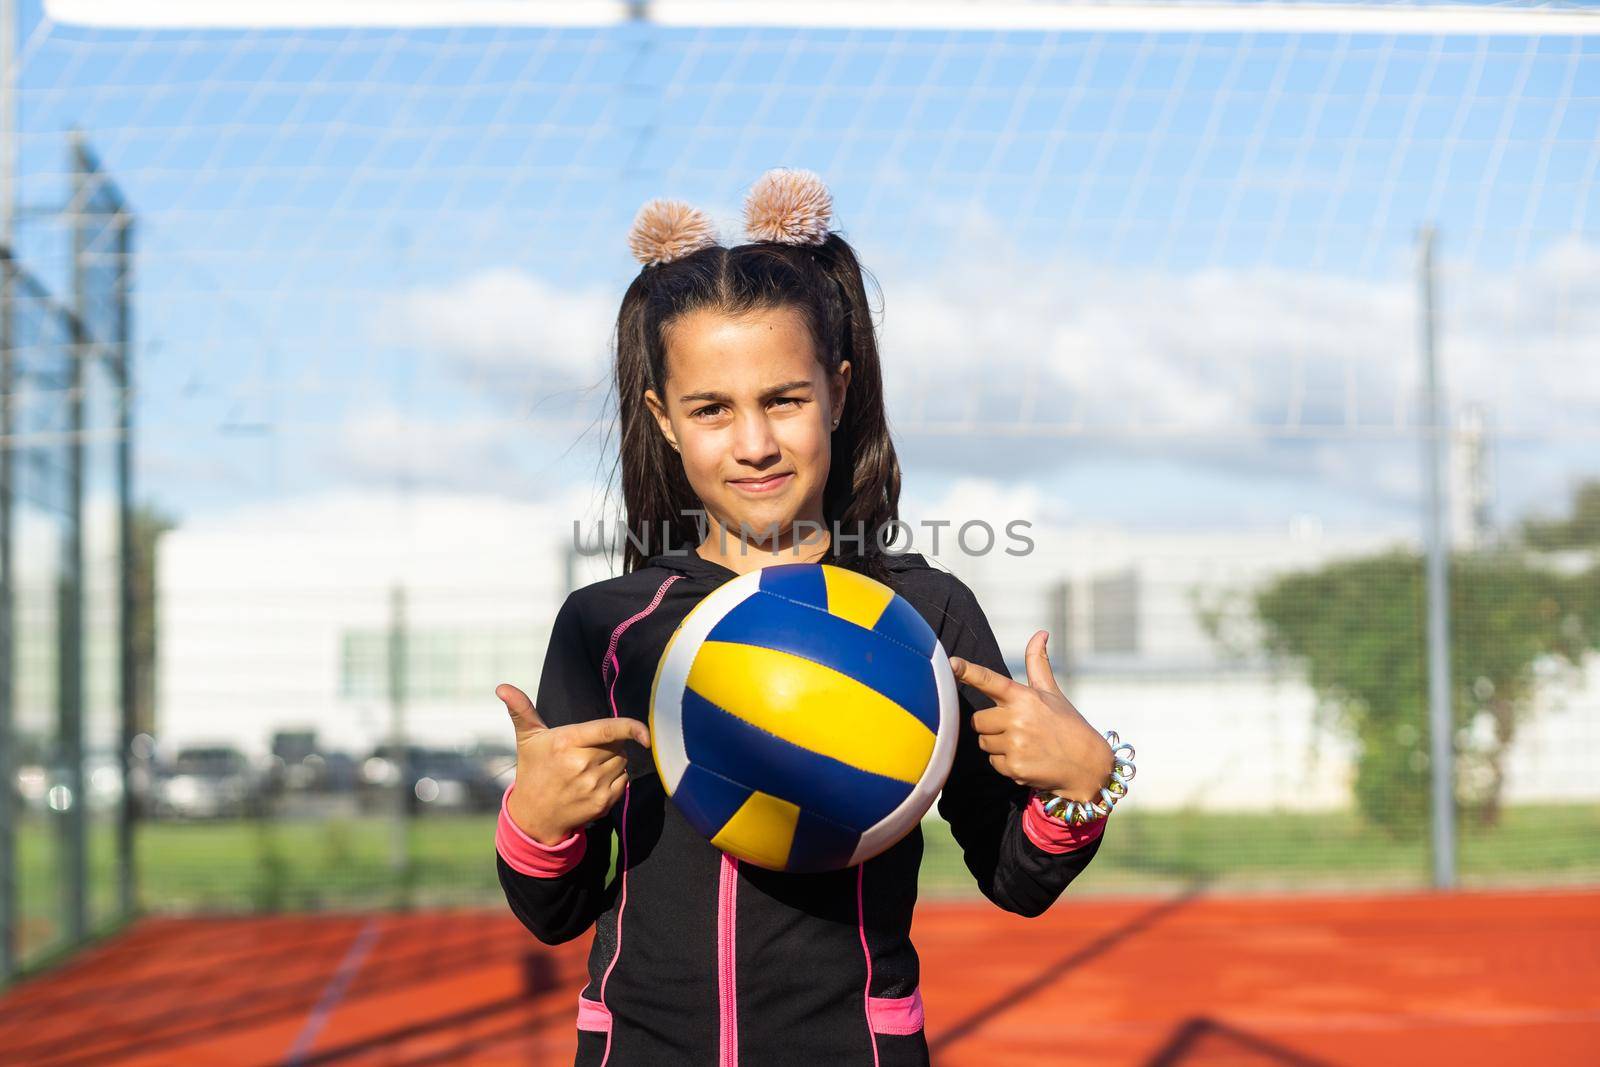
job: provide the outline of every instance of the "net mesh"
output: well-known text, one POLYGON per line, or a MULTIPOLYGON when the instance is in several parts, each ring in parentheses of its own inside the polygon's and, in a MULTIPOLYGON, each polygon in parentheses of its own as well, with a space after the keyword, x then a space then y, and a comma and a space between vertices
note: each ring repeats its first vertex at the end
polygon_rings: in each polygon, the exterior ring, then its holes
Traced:
MULTIPOLYGON (((1600 418, 1600 53, 1584 4, 1342 4, 1326 26, 1192 28, 1176 4, 1097 29, 1074 4, 1009 5, 1039 23, 1067 12, 1079 26, 956 29, 903 6, 894 26, 711 25, 727 8, 670 4, 585 7, 594 25, 557 26, 552 5, 525 4, 507 24, 472 24, 478 4, 396 26, 409 7, 330 3, 322 15, 238 3, 219 27, 183 5, 58 3, 24 21, 17 48, 17 255, 56 292, 87 253, 60 240, 74 214, 63 132, 79 129, 138 217, 134 403, 140 499, 177 527, 160 538, 159 687, 143 724, 158 744, 139 852, 145 905, 183 909, 494 898, 485 782, 507 767, 498 681, 534 689, 551 617, 567 589, 610 572, 569 550, 571 520, 614 514, 591 487, 603 469, 608 336, 633 264, 623 237, 640 203, 667 194, 704 207, 738 241, 741 196, 768 166, 808 166, 832 187, 836 222, 879 282, 886 385, 919 549, 975 588, 1019 677, 1024 642, 1048 627, 1066 691, 1090 720, 1137 745, 1140 772, 1085 891, 1204 881, 1246 887, 1425 882, 1427 758, 1421 569, 1420 227, 1433 227, 1436 341, 1449 404, 1454 660, 1463 880, 1548 882, 1600 873, 1600 697, 1593 671, 1600 418), (225 783, 232 749, 246 764, 235 787, 172 786, 180 756, 225 783), (1009 521, 1026 521, 1032 551, 1006 556, 1009 521), (1001 531, 995 551, 972 553, 974 519, 1001 531), (431 788, 395 767, 441 760, 431 788), (1361 18, 1428 14, 1420 30, 1361 18), (419 813, 396 823, 396 791, 419 813)), ((929 891, 974 891, 944 829, 930 822, 929 891)), ((1223 13, 1296 12, 1305 5, 1230 4, 1223 13)))

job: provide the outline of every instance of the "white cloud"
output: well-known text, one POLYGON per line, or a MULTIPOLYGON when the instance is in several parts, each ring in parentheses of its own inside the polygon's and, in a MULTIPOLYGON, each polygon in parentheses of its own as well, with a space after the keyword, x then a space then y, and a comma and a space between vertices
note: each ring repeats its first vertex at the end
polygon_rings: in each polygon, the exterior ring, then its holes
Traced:
MULTIPOLYGON (((1018 420, 1105 430, 1201 430, 1251 434, 1320 427, 1392 428, 1414 423, 1418 369, 1418 310, 1412 277, 1382 282, 1274 268, 1212 268, 1188 274, 1114 268, 1066 259, 1003 270, 986 267, 952 276, 913 276, 887 281, 882 335, 888 381, 900 424, 943 424, 976 410, 992 421, 1018 420)), ((1552 245, 1526 269, 1513 275, 1445 264, 1440 283, 1439 352, 1451 397, 1485 403, 1502 426, 1548 429, 1551 412, 1591 422, 1600 406, 1600 361, 1579 359, 1600 341, 1600 247, 1572 241, 1552 245)))
POLYGON ((468 378, 497 389, 509 385, 532 391, 598 380, 607 373, 610 341, 621 295, 599 288, 569 289, 515 268, 492 268, 442 286, 416 288, 383 302, 373 320, 373 334, 379 342, 421 349, 468 378))
MULTIPOLYGON (((885 291, 881 336, 891 417, 910 468, 1045 484, 1069 466, 1149 458, 1252 477, 1305 482, 1389 508, 1409 507, 1419 491, 1413 439, 1403 429, 1415 424, 1419 374, 1416 281, 1402 269, 1385 281, 1267 267, 1213 267, 1188 273, 1109 267, 1066 254, 1044 263, 1000 254, 984 267, 951 273, 955 260, 874 269, 885 291), (1045 434, 1016 436, 1021 422, 1053 427, 1045 434)), ((1581 358, 1600 343, 1600 247, 1573 239, 1552 244, 1520 271, 1499 273, 1443 260, 1440 271, 1439 348, 1450 398, 1484 404, 1493 433, 1529 430, 1553 434, 1593 425, 1600 410, 1600 361, 1581 358)), ((436 355, 450 380, 478 383, 498 402, 509 395, 529 403, 522 413, 597 418, 619 293, 597 288, 571 290, 506 267, 430 289, 415 289, 387 303, 376 328, 380 339, 416 346, 436 355)), ((406 471, 424 484, 501 486, 524 457, 507 450, 505 429, 470 421, 421 422, 379 409, 357 414, 345 429, 337 463, 348 475, 381 481, 406 471)))
MULTIPOLYGON (((1210 268, 1186 274, 1110 267, 1064 255, 1048 262, 1007 261, 955 274, 921 266, 898 268, 887 280, 881 337, 893 419, 902 426, 945 425, 970 413, 996 427, 1022 422, 1123 432, 1220 431, 1247 436, 1313 427, 1391 428, 1413 422, 1418 370, 1416 285, 1409 275, 1378 282, 1281 268, 1210 268)), ((1551 412, 1591 419, 1600 405, 1600 361, 1579 358, 1600 340, 1600 248, 1574 239, 1552 244, 1524 270, 1508 275, 1444 263, 1440 281, 1439 348, 1451 397, 1485 403, 1500 426, 1547 428, 1551 412)), ((415 289, 384 304, 375 324, 378 339, 427 349, 467 378, 537 396, 604 380, 619 294, 597 287, 569 291, 523 271, 498 267, 441 287, 415 289)))
POLYGON ((934 516, 961 519, 999 514, 1036 521, 1043 517, 1049 504, 1037 485, 1012 483, 993 478, 961 477, 950 480, 926 483, 910 481, 902 500, 902 509, 909 517, 917 519, 934 516))
POLYGON ((505 480, 513 465, 502 428, 491 423, 473 419, 431 420, 408 415, 392 407, 377 407, 355 412, 342 423, 326 460, 348 483, 393 485, 402 478, 408 485, 488 489, 505 480))

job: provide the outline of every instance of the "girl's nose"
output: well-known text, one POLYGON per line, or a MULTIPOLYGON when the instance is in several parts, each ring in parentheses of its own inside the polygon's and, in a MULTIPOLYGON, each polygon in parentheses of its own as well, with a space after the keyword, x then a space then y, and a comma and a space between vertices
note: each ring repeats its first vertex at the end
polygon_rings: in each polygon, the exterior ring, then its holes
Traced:
POLYGON ((769 420, 762 415, 740 417, 736 420, 733 447, 735 459, 741 463, 757 465, 778 455, 779 451, 769 420))

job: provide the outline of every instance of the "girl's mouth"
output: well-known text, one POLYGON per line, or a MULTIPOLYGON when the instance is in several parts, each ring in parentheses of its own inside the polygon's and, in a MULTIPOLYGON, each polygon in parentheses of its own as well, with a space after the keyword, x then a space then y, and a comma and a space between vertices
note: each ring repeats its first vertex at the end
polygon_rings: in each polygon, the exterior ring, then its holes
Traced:
POLYGON ((792 471, 759 479, 745 479, 732 481, 728 483, 741 491, 752 494, 763 494, 770 493, 786 485, 793 477, 792 471))

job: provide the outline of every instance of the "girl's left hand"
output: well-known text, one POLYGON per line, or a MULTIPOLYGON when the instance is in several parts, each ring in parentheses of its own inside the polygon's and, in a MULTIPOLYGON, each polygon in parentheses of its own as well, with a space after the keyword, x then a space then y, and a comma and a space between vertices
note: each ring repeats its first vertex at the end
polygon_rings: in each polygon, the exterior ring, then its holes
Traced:
POLYGON ((1030 639, 1025 653, 1028 681, 1026 685, 957 656, 949 659, 957 680, 994 699, 995 707, 976 712, 971 719, 982 748, 997 771, 1020 784, 1049 791, 1069 800, 1088 802, 1098 799, 1115 764, 1111 745, 1071 704, 1057 685, 1046 655, 1047 631, 1040 630, 1030 639))

